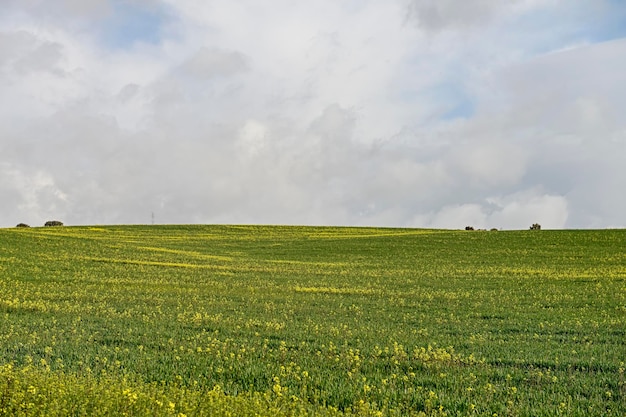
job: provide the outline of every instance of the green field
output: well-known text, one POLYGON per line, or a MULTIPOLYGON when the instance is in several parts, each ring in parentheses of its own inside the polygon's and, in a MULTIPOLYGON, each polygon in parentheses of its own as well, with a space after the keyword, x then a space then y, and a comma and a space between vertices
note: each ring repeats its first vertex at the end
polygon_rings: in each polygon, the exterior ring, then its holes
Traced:
POLYGON ((356 415, 541 416, 626 415, 626 231, 454 231, 364 228, 237 226, 109 226, 0 229, 0 416, 131 415, 170 416, 253 415, 356 415))

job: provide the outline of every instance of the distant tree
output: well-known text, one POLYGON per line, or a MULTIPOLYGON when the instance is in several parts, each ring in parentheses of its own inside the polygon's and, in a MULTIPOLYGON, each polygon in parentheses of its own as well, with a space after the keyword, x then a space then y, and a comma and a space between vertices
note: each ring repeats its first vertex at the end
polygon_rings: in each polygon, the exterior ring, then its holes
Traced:
POLYGON ((52 221, 48 221, 43 225, 47 227, 59 226, 63 226, 63 224, 61 221, 53 220, 52 221))
POLYGON ((16 225, 16 227, 21 228, 26 228, 31 227, 27 224, 23 223, 20 223, 16 225))
POLYGON ((491 228, 490 231, 498 231, 498 229, 496 228, 491 228))
POLYGON ((534 224, 530 226, 530 230, 541 230, 541 225, 537 223, 534 223, 534 224))
POLYGON ((466 225, 465 230, 469 231, 473 231, 474 229, 475 228, 471 226, 467 226, 466 225))

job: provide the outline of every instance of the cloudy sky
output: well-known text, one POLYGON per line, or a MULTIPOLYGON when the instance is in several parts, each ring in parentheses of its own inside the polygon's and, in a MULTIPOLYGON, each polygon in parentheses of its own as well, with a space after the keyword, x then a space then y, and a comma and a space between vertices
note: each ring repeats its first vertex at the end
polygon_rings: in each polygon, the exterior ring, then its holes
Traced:
POLYGON ((184 223, 301 224, 463 228, 467 225, 486 228, 525 229, 537 221, 545 228, 589 228, 626 227, 626 6, 622 0, 229 0, 0 0, 0 228, 24 222, 35 226, 56 218, 70 225, 152 223, 184 223))

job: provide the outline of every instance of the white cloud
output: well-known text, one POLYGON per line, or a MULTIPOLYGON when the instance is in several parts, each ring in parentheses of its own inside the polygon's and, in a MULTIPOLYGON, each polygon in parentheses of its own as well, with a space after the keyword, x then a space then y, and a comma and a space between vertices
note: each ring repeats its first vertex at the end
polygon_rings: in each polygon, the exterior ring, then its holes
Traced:
POLYGON ((446 206, 434 214, 427 226, 437 228, 457 228, 461 229, 465 226, 478 227, 486 227, 486 215, 483 211, 483 208, 477 204, 463 204, 461 205, 456 205, 446 206))
POLYGON ((447 161, 450 170, 458 172, 459 176, 468 182, 470 186, 480 188, 489 188, 514 185, 519 183, 526 172, 527 159, 530 151, 519 146, 507 142, 502 137, 497 140, 489 140, 477 143, 472 142, 455 147, 447 161))
POLYGON ((5 163, 0 163, 0 192, 4 198, 8 197, 13 204, 4 215, 10 214, 15 219, 24 219, 16 220, 16 224, 20 222, 34 222, 30 225, 41 225, 48 220, 53 220, 53 216, 66 214, 68 199, 67 194, 57 187, 51 175, 43 170, 38 170, 29 175, 24 174, 18 167, 5 163))
POLYGON ((237 144, 239 153, 249 158, 254 158, 264 151, 267 145, 267 127, 262 123, 252 119, 245 122, 244 126, 240 130, 237 144))
POLYGON ((536 222, 546 229, 560 229, 566 227, 568 215, 568 204, 565 197, 545 194, 539 189, 531 189, 505 196, 488 198, 480 203, 456 204, 446 206, 433 213, 417 216, 413 221, 416 225, 424 227, 447 228, 456 228, 461 229, 467 226, 484 229, 498 228, 515 229, 526 229, 536 222))
POLYGON ((130 33, 126 41, 116 33, 114 46, 102 32, 115 25, 107 20, 121 11, 118 3, 103 0, 86 6, 66 0, 55 11, 40 2, 10 2, 0 21, 0 162, 3 167, 1 220, 3 225, 60 217, 68 223, 148 223, 153 210, 158 222, 324 223, 438 227, 526 228, 536 221, 546 228, 623 226, 626 200, 617 190, 626 189, 626 126, 618 110, 625 107, 626 42, 619 40, 599 44, 593 37, 598 25, 585 21, 585 13, 600 20, 609 13, 581 1, 569 6, 561 1, 478 2, 472 7, 453 1, 278 2, 270 5, 244 0, 222 3, 196 0, 132 3, 141 10, 163 10, 146 29, 160 35, 130 33), (548 16, 562 15, 539 28, 534 17, 543 12, 548 16))
POLYGON ((533 189, 498 198, 492 198, 488 199, 488 203, 492 204, 496 207, 486 220, 487 224, 491 227, 499 227, 496 225, 507 225, 507 227, 518 229, 524 229, 535 223, 539 223, 543 228, 550 229, 558 229, 566 227, 568 216, 568 203, 566 198, 562 196, 545 194, 537 190, 533 189))

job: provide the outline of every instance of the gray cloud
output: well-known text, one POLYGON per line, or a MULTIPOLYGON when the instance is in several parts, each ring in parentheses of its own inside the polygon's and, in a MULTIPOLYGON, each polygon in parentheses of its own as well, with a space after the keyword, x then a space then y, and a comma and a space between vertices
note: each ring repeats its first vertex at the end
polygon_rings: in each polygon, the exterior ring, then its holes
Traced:
POLYGON ((500 11, 509 9, 513 3, 519 3, 519 1, 511 1, 505 2, 498 0, 476 0, 471 2, 450 0, 410 0, 408 8, 408 17, 416 23, 419 27, 429 31, 438 31, 448 28, 461 29, 487 23, 500 11))
POLYGON ((42 0, 3 0, 3 7, 4 11, 9 17, 14 13, 18 15, 27 14, 38 19, 40 22, 51 23, 57 21, 68 23, 77 18, 82 19, 99 19, 108 15, 112 11, 111 3, 107 0, 92 0, 88 1, 74 0, 60 0, 53 2, 42 0))
POLYGON ((187 74, 203 79, 232 75, 246 70, 248 66, 244 55, 238 52, 224 51, 217 49, 211 49, 204 47, 196 52, 193 56, 183 63, 182 68, 187 74))
POLYGON ((20 30, 21 31, 0 32, 0 66, 9 66, 12 71, 19 73, 25 73, 33 71, 44 71, 59 72, 58 66, 62 58, 62 45, 56 42, 45 41, 26 31, 20 30))

